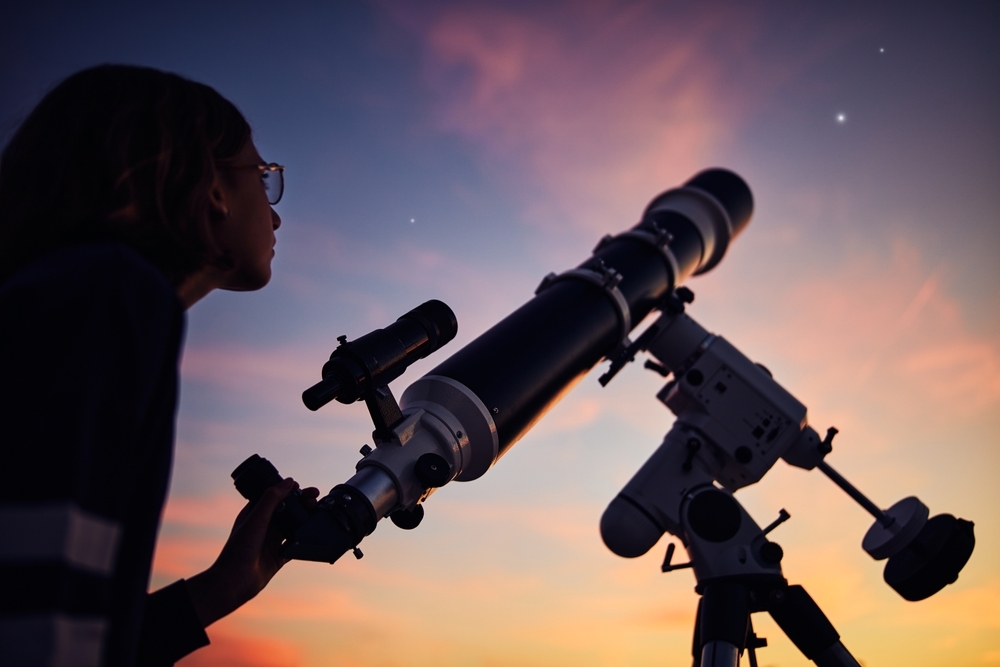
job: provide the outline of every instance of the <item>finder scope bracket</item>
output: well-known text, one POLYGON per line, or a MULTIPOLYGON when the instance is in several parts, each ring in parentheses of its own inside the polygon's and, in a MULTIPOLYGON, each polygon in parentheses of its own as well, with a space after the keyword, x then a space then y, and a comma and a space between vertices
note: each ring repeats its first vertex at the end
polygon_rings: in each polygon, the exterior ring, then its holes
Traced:
POLYGON ((393 436, 392 428, 403 420, 403 415, 388 385, 383 385, 363 393, 362 398, 366 404, 374 425, 373 438, 377 442, 391 440, 393 436))
MULTIPOLYGON (((617 354, 609 355, 611 362, 609 370, 599 377, 600 386, 606 386, 624 366, 633 361, 637 353, 646 350, 649 344, 660 332, 658 325, 654 323, 643 332, 635 341, 623 346, 617 354)), ((660 309, 666 312, 676 314, 684 312, 684 304, 694 302, 694 293, 689 289, 682 286, 673 291, 663 302, 660 309)), ((646 367, 655 370, 665 377, 670 371, 661 365, 651 361, 646 361, 646 367)))
POLYGON ((652 246, 661 256, 669 273, 675 276, 680 274, 677 259, 671 251, 669 245, 674 239, 673 234, 661 228, 652 218, 642 227, 624 232, 614 236, 610 235, 605 235, 594 248, 595 254, 614 241, 621 239, 628 239, 652 246))

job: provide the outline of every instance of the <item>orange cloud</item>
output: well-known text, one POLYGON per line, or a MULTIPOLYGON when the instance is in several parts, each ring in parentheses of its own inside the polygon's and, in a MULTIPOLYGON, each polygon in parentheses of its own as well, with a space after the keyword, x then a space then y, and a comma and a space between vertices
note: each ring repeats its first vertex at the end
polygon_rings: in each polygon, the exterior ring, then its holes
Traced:
MULTIPOLYGON (((379 619, 381 613, 356 598, 355 594, 327 585, 317 589, 314 581, 312 586, 297 586, 285 579, 285 570, 281 570, 275 583, 259 595, 260 596, 240 610, 241 619, 302 620, 314 619, 326 622, 341 622, 358 623, 373 622, 379 619)), ((314 565, 309 572, 315 576, 318 569, 314 565)), ((289 567, 304 567, 302 563, 295 563, 289 567)))
POLYGON ((823 419, 858 419, 857 407, 877 406, 901 426, 905 419, 988 419, 1000 405, 1000 338, 973 330, 960 295, 955 294, 949 283, 950 267, 945 262, 932 264, 929 255, 898 232, 888 238, 860 239, 848 234, 832 252, 844 255, 833 266, 816 267, 791 263, 780 274, 763 263, 777 253, 792 255, 819 251, 794 237, 781 242, 784 227, 763 227, 760 234, 745 234, 730 266, 698 283, 699 301, 690 312, 707 328, 721 334, 750 356, 771 368, 777 380, 810 407, 810 413, 823 419))
POLYGON ((1000 578, 993 577, 977 586, 960 590, 952 590, 948 588, 920 605, 903 605, 899 613, 893 616, 892 621, 895 625, 914 627, 924 626, 943 627, 966 631, 985 630, 1000 631, 1000 578))
MULTIPOLYGON (((519 532, 529 531, 535 535, 533 539, 557 539, 575 548, 586 551, 592 551, 600 545, 598 526, 599 515, 595 515, 593 507, 574 504, 548 507, 541 513, 536 505, 517 505, 513 503, 479 503, 467 502, 460 505, 452 503, 441 506, 440 511, 448 517, 449 524, 489 525, 492 532, 515 530, 519 532)), ((462 531, 457 525, 453 530, 462 531)))
POLYGON ((178 535, 168 535, 160 534, 153 560, 153 576, 168 581, 192 576, 210 566, 221 550, 225 540, 219 537, 192 536, 188 534, 178 535))
POLYGON ((164 510, 161 533, 158 539, 153 564, 153 576, 159 580, 170 580, 191 576, 211 565, 220 551, 238 513, 246 503, 236 493, 220 494, 209 496, 182 496, 174 493, 170 496, 164 510))
POLYGON ((211 641, 210 645, 194 652, 177 663, 178 667, 300 667, 303 663, 300 651, 294 644, 273 638, 247 633, 228 631, 220 632, 210 627, 209 632, 211 641))

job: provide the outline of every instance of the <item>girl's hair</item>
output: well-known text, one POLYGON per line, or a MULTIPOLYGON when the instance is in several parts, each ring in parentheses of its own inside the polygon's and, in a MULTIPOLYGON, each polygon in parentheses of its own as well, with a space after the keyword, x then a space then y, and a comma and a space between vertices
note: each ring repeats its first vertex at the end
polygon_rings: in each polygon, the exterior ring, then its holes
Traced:
POLYGON ((251 128, 236 107, 208 86, 150 68, 106 64, 71 75, 47 94, 20 126, 0 156, 0 282, 19 267, 48 250, 75 243, 122 240, 160 268, 175 285, 190 273, 219 256, 208 228, 209 194, 216 175, 216 163, 237 154, 250 138, 251 128))

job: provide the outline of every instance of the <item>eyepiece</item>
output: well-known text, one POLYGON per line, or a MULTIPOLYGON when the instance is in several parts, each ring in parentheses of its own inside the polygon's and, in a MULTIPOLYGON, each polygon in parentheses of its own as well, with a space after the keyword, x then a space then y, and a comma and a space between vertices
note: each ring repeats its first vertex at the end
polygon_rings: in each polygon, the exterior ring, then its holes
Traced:
POLYGON ((231 474, 238 492, 249 501, 256 502, 268 488, 281 482, 282 478, 271 462, 257 454, 253 454, 240 464, 231 474))
MULTIPOLYGON (((258 502, 263 494, 271 487, 282 482, 282 477, 272 463, 268 459, 253 454, 240 464, 231 474, 238 492, 252 503, 258 502)), ((307 522, 310 516, 310 510, 301 502, 301 490, 295 489, 288 498, 279 505, 272 519, 273 524, 285 539, 292 539, 299 528, 307 522)))

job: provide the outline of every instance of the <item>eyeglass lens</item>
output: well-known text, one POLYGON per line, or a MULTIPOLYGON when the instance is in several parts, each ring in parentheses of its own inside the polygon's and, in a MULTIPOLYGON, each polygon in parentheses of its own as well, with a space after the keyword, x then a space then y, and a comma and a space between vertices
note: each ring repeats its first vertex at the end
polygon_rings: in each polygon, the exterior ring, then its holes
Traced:
POLYGON ((269 204, 274 205, 278 203, 282 197, 284 185, 283 180, 283 171, 279 169, 266 169, 262 172, 261 176, 268 198, 269 204))

